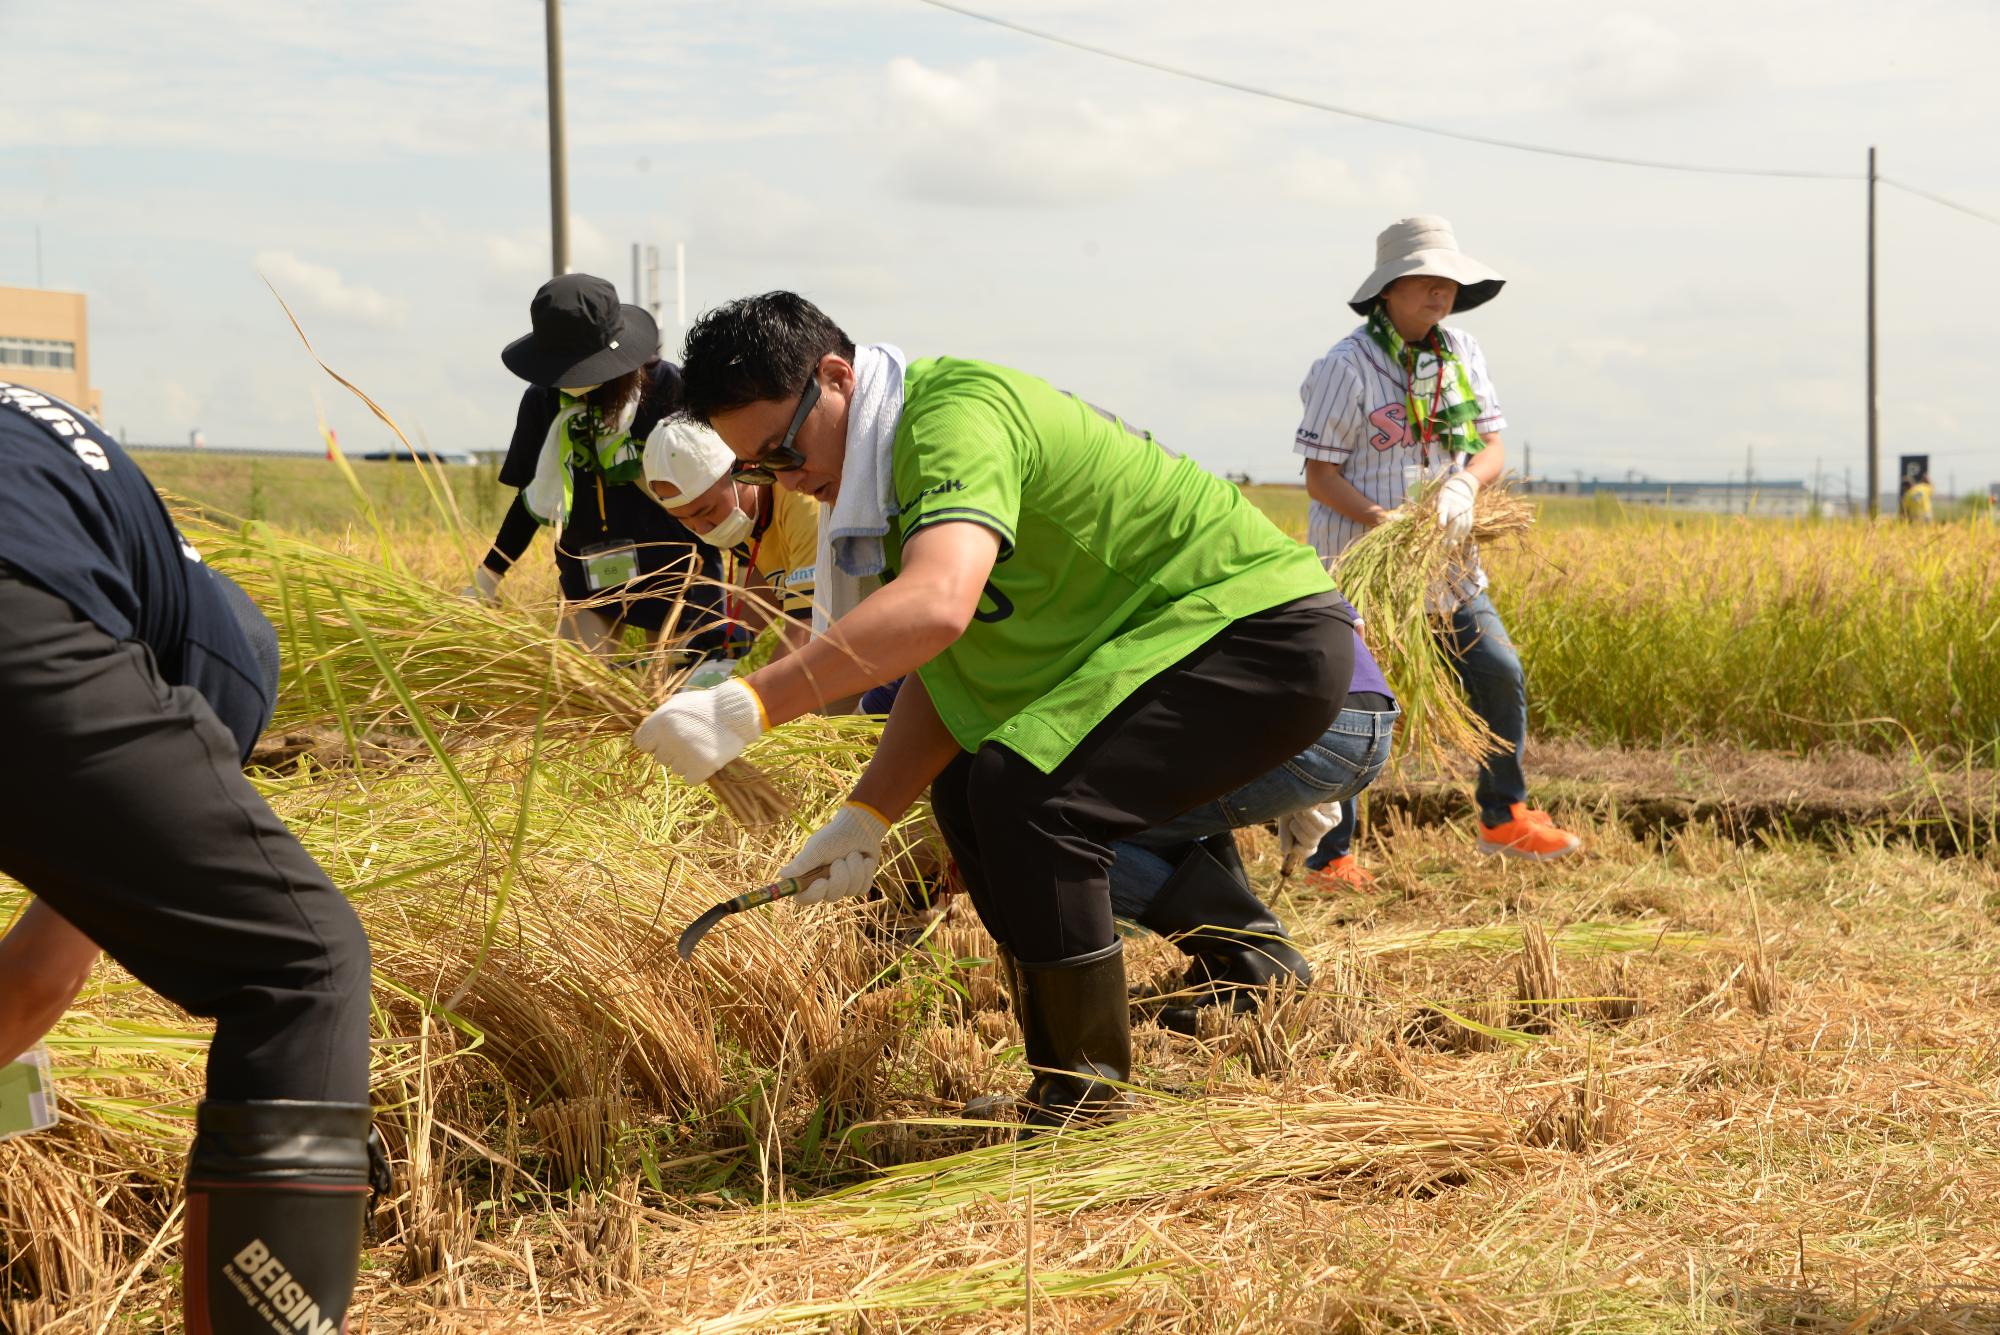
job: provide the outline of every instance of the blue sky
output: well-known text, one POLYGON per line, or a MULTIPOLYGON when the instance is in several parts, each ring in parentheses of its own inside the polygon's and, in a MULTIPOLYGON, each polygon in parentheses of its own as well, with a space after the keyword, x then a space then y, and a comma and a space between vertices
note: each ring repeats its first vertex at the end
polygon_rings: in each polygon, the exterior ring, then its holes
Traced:
MULTIPOLYGON (((1518 450, 1531 443, 1538 474, 1688 478, 1729 473, 1834 479, 1862 462, 1862 184, 1687 176, 1513 154, 1291 108, 1054 48, 907 0, 624 3, 567 0, 573 266, 628 284, 630 242, 687 243, 691 309, 778 285, 805 291, 859 338, 1012 363, 1115 409, 1216 468, 1290 478, 1298 383, 1313 359, 1355 323, 1342 302, 1371 265, 1375 231, 1409 212, 1451 216, 1466 247, 1511 278, 1500 300, 1464 319, 1486 347, 1518 450)), ((87 291, 107 423, 132 439, 312 447, 319 404, 352 446, 379 445, 380 430, 304 357, 258 274, 284 292, 327 360, 442 448, 504 446, 519 388, 497 361, 548 266, 541 6, 531 0, 184 0, 181 4, 0 2, 12 60, 0 94, 0 283, 32 284, 39 222, 47 285, 87 291)), ((1652 5, 1436 2, 1426 7, 988 0, 993 13, 1216 75, 1484 134, 1636 156, 1859 173, 1873 141, 1889 174, 2000 215, 2000 88, 1981 65, 2000 40, 2000 9, 1986 0, 1652 5)), ((1978 360, 2000 333, 2000 229, 1888 189, 1881 198, 1884 453, 1929 450, 1940 483, 2000 480, 1986 409, 1995 375, 1978 360)))

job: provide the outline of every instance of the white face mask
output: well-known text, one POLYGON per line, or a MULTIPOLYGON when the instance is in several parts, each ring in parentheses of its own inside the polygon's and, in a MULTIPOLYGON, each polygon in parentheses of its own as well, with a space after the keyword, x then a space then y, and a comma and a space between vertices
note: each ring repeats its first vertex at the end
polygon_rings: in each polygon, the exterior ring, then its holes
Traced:
POLYGON ((739 507, 732 507, 730 514, 711 528, 703 537, 703 541, 719 549, 728 549, 739 545, 751 537, 754 529, 754 519, 739 507))

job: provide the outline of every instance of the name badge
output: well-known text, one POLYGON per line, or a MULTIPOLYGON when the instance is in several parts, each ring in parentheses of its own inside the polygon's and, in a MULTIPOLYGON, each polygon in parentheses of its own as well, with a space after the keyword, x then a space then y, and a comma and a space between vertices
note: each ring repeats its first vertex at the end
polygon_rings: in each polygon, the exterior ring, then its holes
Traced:
POLYGON ((42 1130, 55 1125, 58 1119, 48 1054, 45 1046, 39 1045, 20 1058, 0 1068, 0 1139, 42 1130))
POLYGON ((637 546, 629 543, 608 543, 584 549, 579 555, 584 567, 587 587, 593 593, 619 587, 632 581, 637 575, 637 546))

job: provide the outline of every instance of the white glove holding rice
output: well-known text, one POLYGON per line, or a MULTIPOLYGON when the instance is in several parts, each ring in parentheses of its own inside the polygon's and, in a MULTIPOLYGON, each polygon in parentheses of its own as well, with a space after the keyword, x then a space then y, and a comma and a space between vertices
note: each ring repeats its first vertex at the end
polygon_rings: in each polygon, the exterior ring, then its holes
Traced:
POLYGON ((778 870, 779 877, 793 877, 825 867, 825 874, 812 881, 795 897, 799 903, 815 903, 865 894, 880 863, 882 846, 890 825, 880 814, 864 804, 849 801, 824 827, 810 837, 793 859, 778 870))
POLYGON ((467 601, 477 602, 487 606, 497 606, 500 601, 498 594, 501 576, 482 563, 474 570, 472 583, 462 590, 460 596, 467 601))
POLYGON ((1448 542, 1455 546, 1462 544, 1470 537, 1476 500, 1480 487, 1479 479, 1467 471, 1461 470, 1447 478, 1439 489, 1436 505, 1439 524, 1445 531, 1448 542))
POLYGON ((1341 805, 1337 802, 1329 802, 1289 812, 1278 820, 1279 848, 1281 863, 1288 868, 1302 849, 1307 857, 1317 848, 1320 841, 1339 822, 1341 805))
POLYGON ((703 782, 739 755, 766 730, 763 708, 753 689, 741 680, 731 680, 711 689, 681 691, 656 708, 634 732, 633 746, 648 753, 671 772, 689 782, 703 782))

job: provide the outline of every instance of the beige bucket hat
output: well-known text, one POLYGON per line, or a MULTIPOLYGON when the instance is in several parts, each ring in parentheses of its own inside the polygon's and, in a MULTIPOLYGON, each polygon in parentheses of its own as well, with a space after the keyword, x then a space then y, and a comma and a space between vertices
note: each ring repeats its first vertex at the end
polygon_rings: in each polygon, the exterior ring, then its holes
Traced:
POLYGON ((1435 215, 1420 215, 1397 220, 1377 236, 1377 265, 1348 304, 1357 314, 1366 315, 1377 297, 1395 280, 1411 274, 1450 278, 1460 285, 1452 311, 1462 312, 1486 303, 1498 294, 1505 280, 1500 274, 1461 252, 1450 221, 1435 215))

